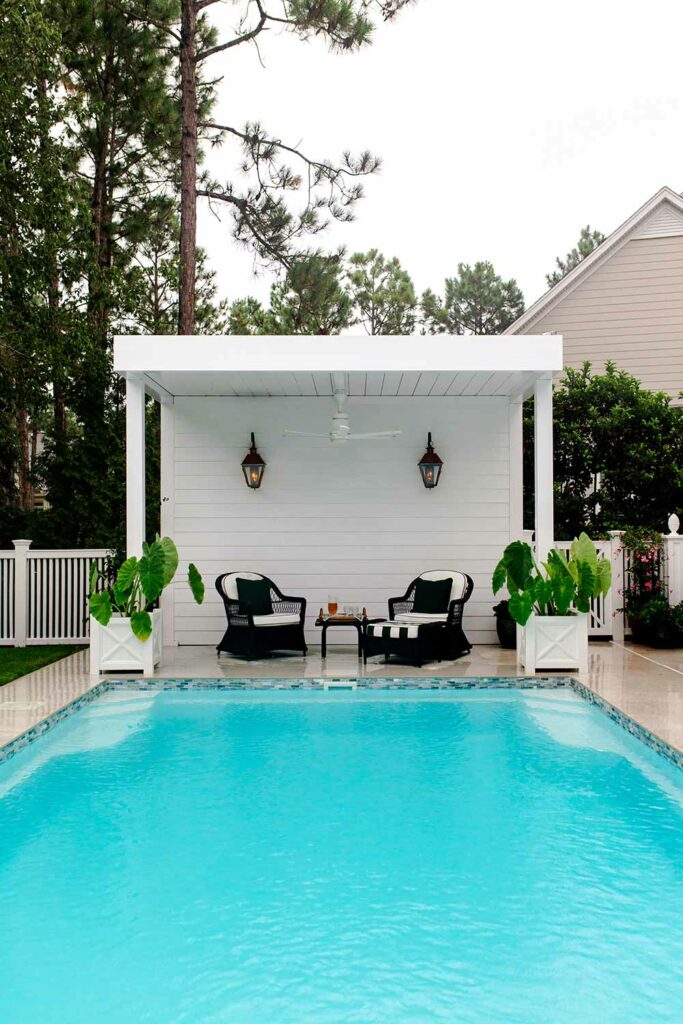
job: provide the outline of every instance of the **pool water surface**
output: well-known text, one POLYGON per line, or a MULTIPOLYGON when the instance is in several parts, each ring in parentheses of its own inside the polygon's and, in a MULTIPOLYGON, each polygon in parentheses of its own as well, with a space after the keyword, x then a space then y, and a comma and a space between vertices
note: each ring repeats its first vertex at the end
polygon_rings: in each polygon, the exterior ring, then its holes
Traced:
POLYGON ((376 1024, 570 1024, 672 1024, 683 1020, 683 774, 571 691, 142 692, 118 689, 105 694, 0 766, 0 1020, 20 1024, 376 1024))

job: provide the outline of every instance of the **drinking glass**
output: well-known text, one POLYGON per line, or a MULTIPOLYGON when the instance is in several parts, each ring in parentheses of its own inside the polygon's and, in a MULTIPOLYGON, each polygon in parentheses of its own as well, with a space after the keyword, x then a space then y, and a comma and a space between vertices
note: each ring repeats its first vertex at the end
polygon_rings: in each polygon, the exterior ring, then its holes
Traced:
POLYGON ((327 604, 328 614, 333 618, 337 613, 338 607, 338 603, 336 599, 332 595, 328 595, 328 606, 327 604))

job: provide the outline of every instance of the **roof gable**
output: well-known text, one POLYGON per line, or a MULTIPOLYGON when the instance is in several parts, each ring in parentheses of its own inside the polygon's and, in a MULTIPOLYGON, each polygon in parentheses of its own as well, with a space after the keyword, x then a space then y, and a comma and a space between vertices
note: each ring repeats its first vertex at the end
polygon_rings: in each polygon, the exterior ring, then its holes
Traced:
POLYGON ((530 333, 534 324, 548 313, 580 284, 605 263, 630 240, 679 235, 683 235, 683 198, 668 187, 664 187, 605 239, 597 249, 582 261, 556 285, 545 293, 507 329, 506 334, 530 333))

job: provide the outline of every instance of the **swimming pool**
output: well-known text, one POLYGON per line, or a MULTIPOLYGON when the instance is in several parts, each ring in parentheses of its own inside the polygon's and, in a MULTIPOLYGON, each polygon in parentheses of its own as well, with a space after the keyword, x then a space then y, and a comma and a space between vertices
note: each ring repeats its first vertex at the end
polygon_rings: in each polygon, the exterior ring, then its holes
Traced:
POLYGON ((114 689, 0 766, 0 1020, 21 1024, 181 1024, 218 1021, 233 1024, 421 1024, 425 1022, 633 1024, 680 1021, 682 1014, 683 774, 570 691, 141 692, 114 689))

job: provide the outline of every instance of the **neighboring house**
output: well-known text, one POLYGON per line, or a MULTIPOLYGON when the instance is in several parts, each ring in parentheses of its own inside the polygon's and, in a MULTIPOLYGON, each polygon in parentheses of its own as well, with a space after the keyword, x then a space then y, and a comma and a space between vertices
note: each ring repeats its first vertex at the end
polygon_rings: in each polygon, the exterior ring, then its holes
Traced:
POLYGON ((683 404, 678 395, 683 389, 683 197, 665 186, 609 236, 599 247, 529 308, 508 330, 507 334, 533 334, 556 333, 563 335, 565 365, 579 369, 586 360, 599 372, 608 360, 634 375, 650 390, 662 390, 673 397, 675 404, 683 404))

